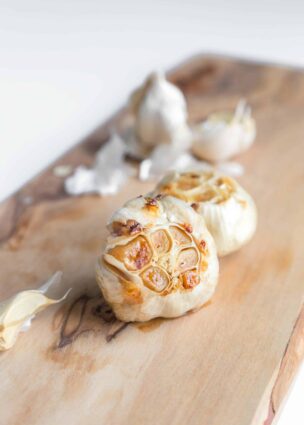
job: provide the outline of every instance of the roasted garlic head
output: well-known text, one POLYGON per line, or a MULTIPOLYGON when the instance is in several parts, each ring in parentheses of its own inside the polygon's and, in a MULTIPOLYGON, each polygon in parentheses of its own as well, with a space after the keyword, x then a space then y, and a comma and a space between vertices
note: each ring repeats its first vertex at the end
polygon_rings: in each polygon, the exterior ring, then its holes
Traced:
POLYGON ((214 162, 220 161, 224 161, 248 149, 254 141, 256 134, 256 128, 255 121, 252 117, 250 108, 242 99, 238 104, 234 112, 220 112, 209 115, 207 119, 193 128, 193 143, 192 147, 193 151, 199 158, 214 162))
POLYGON ((110 233, 106 245, 97 265, 97 279, 105 299, 112 307, 117 317, 124 321, 146 321, 156 317, 162 317, 173 318, 200 307, 211 298, 216 286, 218 277, 218 261, 214 242, 205 225, 203 218, 188 205, 181 200, 168 196, 145 197, 141 196, 128 202, 113 215, 108 226, 110 233))
POLYGON ((161 193, 174 196, 185 201, 191 205, 194 210, 204 217, 207 227, 214 239, 217 249, 218 255, 223 256, 237 250, 251 239, 256 229, 257 219, 257 214, 255 204, 250 195, 232 178, 212 171, 196 172, 172 173, 166 176, 157 186, 154 193, 161 193))
POLYGON ((191 138, 191 132, 187 123, 187 107, 184 95, 179 88, 168 81, 162 73, 154 73, 149 76, 144 84, 131 95, 129 104, 135 118, 135 133, 139 143, 150 149, 160 144, 171 144, 180 150, 186 149, 190 146, 191 138))

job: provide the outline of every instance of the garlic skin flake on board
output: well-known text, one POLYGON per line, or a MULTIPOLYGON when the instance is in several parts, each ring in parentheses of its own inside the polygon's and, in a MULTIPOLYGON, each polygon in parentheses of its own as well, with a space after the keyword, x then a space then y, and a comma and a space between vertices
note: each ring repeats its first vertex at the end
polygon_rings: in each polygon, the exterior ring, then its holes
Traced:
POLYGON ((112 216, 108 226, 110 232, 105 247, 97 265, 97 281, 106 300, 111 306, 116 316, 123 321, 146 321, 158 317, 172 318, 180 316, 191 310, 199 308, 210 299, 215 289, 218 278, 218 261, 214 242, 205 225, 203 218, 184 202, 178 199, 168 196, 151 198, 142 196, 128 202, 112 216))
POLYGON ((52 287, 57 285, 60 283, 62 276, 62 272, 57 272, 42 286, 35 290, 25 290, 20 292, 9 299, 0 303, 0 351, 4 351, 10 349, 15 344, 18 334, 29 329, 31 321, 37 313, 49 306, 63 301, 67 296, 70 291, 69 289, 61 298, 57 299, 49 298, 49 293, 52 287))
POLYGON ((101 195, 111 195, 116 193, 126 182, 133 171, 130 165, 126 163, 124 159, 127 149, 125 142, 120 136, 114 133, 106 143, 97 151, 95 162, 92 168, 88 168, 84 166, 77 167, 74 174, 65 180, 65 189, 68 194, 76 196, 81 194, 90 193, 97 193, 101 195))
POLYGON ((243 99, 237 105, 235 112, 220 112, 212 114, 203 122, 193 127, 193 143, 192 150, 197 157, 214 162, 226 160, 248 149, 254 141, 256 134, 256 126, 255 121, 252 117, 250 108, 243 99))
POLYGON ((134 130, 138 143, 149 149, 151 149, 159 144, 172 144, 178 146, 179 149, 184 150, 189 148, 191 143, 191 132, 187 122, 188 115, 186 101, 182 92, 178 87, 166 80, 164 73, 153 73, 148 78, 144 84, 131 95, 129 103, 131 110, 135 117, 134 130))
POLYGON ((218 255, 223 256, 237 250, 249 241, 255 232, 257 223, 257 213, 255 204, 251 196, 232 178, 213 171, 208 171, 202 172, 195 171, 182 173, 174 172, 166 176, 157 186, 152 196, 161 193, 176 197, 185 201, 191 205, 204 219, 207 227, 214 239, 217 249, 218 255))
POLYGON ((186 169, 190 169, 197 168, 206 170, 213 168, 210 164, 204 161, 198 161, 191 153, 174 149, 171 145, 158 145, 153 151, 150 156, 141 162, 139 168, 139 179, 142 181, 152 180, 157 181, 162 176, 163 176, 172 170, 183 171, 186 169))
MULTIPOLYGON (((199 160, 190 153, 191 152, 185 151, 181 152, 175 149, 170 145, 158 145, 153 151, 149 157, 141 161, 139 168, 139 179, 142 181, 152 180, 156 181, 171 171, 176 171, 180 172, 189 170, 206 171, 214 170, 216 168, 209 162, 199 160)), ((236 162, 223 162, 217 164, 217 168, 220 172, 234 177, 238 177, 244 174, 244 167, 240 164, 236 162)))

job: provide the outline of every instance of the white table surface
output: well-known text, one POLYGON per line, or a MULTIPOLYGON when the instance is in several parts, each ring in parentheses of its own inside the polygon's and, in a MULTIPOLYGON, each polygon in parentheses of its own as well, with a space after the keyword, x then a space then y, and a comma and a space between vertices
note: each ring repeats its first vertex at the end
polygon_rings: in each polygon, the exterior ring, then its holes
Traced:
MULTIPOLYGON (((149 2, 142 0, 26 0, 0 0, 0 200, 5 198, 71 146, 80 140, 122 105, 131 89, 140 83, 147 73, 157 68, 167 69, 195 53, 206 52, 231 54, 236 56, 304 66, 304 2, 300 0, 279 1, 259 0, 252 2, 244 0, 214 0, 210 1, 180 0, 154 0, 149 2)), ((278 425, 304 425, 303 392, 304 388, 304 367, 295 382, 278 425)))

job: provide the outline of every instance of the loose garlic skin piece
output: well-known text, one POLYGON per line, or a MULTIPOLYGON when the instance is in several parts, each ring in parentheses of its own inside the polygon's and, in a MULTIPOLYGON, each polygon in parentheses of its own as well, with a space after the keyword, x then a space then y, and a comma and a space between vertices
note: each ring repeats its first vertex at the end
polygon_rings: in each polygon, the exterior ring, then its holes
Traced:
POLYGON ((154 73, 149 76, 144 85, 135 91, 131 96, 129 104, 131 109, 135 116, 135 134, 140 144, 144 145, 147 149, 151 149, 160 144, 172 144, 180 150, 184 150, 190 147, 191 139, 191 132, 187 123, 187 105, 183 94, 180 89, 168 81, 162 73, 154 73))
POLYGON ((255 120, 252 118, 250 108, 242 101, 240 101, 234 113, 224 112, 211 114, 205 121, 198 125, 194 126, 193 131, 193 142, 192 149, 194 154, 200 158, 213 162, 217 162, 224 161, 248 149, 252 144, 256 136, 256 127, 255 120))
POLYGON ((152 194, 161 193, 174 196, 187 202, 204 218, 207 227, 214 239, 219 256, 224 256, 237 250, 249 241, 255 232, 257 223, 257 212, 255 204, 252 198, 235 180, 230 177, 211 171, 199 172, 195 171, 191 172, 179 173, 175 172, 168 175, 158 184, 155 190, 152 194))
POLYGON ((210 299, 215 289, 218 278, 218 261, 214 242, 205 225, 203 218, 188 205, 181 200, 168 196, 151 198, 147 197, 139 197, 128 202, 113 215, 108 226, 111 233, 97 265, 97 281, 106 300, 111 306, 118 319, 128 322, 139 321, 146 321, 158 317, 172 318, 180 316, 191 310, 199 308, 210 299))

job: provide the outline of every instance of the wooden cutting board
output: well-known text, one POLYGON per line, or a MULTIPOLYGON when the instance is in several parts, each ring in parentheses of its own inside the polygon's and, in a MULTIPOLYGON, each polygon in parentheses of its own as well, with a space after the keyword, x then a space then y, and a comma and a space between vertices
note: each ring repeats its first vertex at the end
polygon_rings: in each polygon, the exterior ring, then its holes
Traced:
MULTIPOLYGON (((191 122, 198 121, 216 109, 234 108, 240 97, 245 97, 252 106, 258 129, 257 141, 250 150, 237 159, 245 166, 245 175, 239 180, 256 200, 259 213, 258 230, 252 242, 240 251, 220 260, 220 282, 212 302, 198 312, 175 320, 155 320, 149 323, 126 325, 116 321, 100 296, 94 279, 94 264, 106 234, 105 223, 111 213, 127 199, 145 192, 153 186, 131 180, 117 196, 102 198, 96 196, 68 197, 63 191, 63 179, 53 175, 52 166, 3 203, 0 209, 0 266, 1 274, 0 300, 20 290, 38 286, 57 270, 64 270, 63 287, 74 289, 66 304, 51 307, 35 320, 29 332, 20 335, 14 348, 0 355, 0 425, 52 425, 56 424, 91 425, 185 425, 259 425, 271 423, 284 398, 304 351, 304 313, 301 309, 304 291, 304 74, 297 70, 201 55, 180 66, 170 74, 171 79, 184 91, 189 105, 191 122)), ((122 129, 130 119, 123 109, 109 122, 96 130, 90 137, 63 156, 56 164, 90 164, 96 151, 107 138, 109 128, 115 125, 122 129)))

